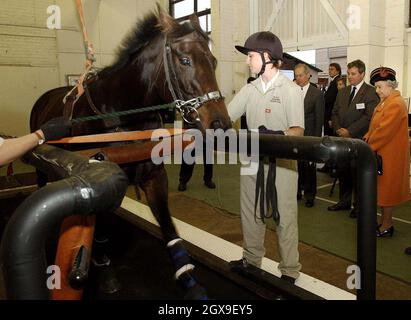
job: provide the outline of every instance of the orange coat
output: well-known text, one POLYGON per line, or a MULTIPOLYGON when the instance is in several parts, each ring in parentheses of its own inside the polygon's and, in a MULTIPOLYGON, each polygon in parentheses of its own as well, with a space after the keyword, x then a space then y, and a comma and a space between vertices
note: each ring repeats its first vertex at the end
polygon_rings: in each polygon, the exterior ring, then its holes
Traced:
POLYGON ((410 198, 410 146, 408 130, 408 112, 404 100, 398 91, 394 91, 388 98, 383 101, 375 108, 368 132, 364 138, 373 150, 383 157, 383 176, 378 176, 377 183, 377 201, 379 206, 395 206, 409 200, 410 198))

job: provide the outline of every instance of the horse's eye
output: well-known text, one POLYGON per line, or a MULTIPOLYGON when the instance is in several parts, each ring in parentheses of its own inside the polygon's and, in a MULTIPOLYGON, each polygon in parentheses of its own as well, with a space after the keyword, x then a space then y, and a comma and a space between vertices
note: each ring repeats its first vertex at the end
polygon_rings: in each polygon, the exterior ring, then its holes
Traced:
POLYGON ((187 66, 191 66, 191 61, 188 57, 184 57, 180 59, 181 64, 187 66))

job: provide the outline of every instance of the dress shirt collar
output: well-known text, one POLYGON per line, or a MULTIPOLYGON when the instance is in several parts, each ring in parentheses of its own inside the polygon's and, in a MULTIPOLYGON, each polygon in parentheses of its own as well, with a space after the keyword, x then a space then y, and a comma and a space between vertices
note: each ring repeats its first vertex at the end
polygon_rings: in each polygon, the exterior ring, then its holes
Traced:
POLYGON ((262 78, 261 76, 261 81, 263 92, 266 93, 269 89, 275 82, 278 78, 280 74, 280 73, 279 69, 278 71, 274 77, 266 84, 265 83, 263 79, 262 78))

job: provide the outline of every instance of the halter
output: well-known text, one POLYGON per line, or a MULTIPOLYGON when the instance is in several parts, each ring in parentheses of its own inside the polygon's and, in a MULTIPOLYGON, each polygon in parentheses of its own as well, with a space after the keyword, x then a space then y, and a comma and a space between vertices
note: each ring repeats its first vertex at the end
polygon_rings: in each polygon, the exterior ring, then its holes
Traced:
POLYGON ((198 110, 205 104, 211 101, 216 101, 224 99, 220 91, 215 91, 204 94, 206 95, 201 96, 188 100, 184 100, 172 59, 172 51, 166 36, 165 41, 163 59, 164 69, 168 88, 173 98, 176 108, 180 113, 184 121, 189 124, 195 124, 201 121, 200 116, 198 110), (189 115, 194 113, 195 117, 195 121, 191 121, 189 115), (174 88, 173 85, 173 80, 174 82, 174 88))

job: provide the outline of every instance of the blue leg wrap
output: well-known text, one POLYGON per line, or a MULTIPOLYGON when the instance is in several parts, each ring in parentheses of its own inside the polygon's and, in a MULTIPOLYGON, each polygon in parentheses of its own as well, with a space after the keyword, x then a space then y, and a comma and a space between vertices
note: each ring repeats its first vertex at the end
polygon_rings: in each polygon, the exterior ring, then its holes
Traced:
POLYGON ((176 270, 177 271, 184 267, 184 266, 191 265, 191 260, 187 251, 184 246, 183 247, 182 241, 179 241, 168 247, 174 266, 176 270))

